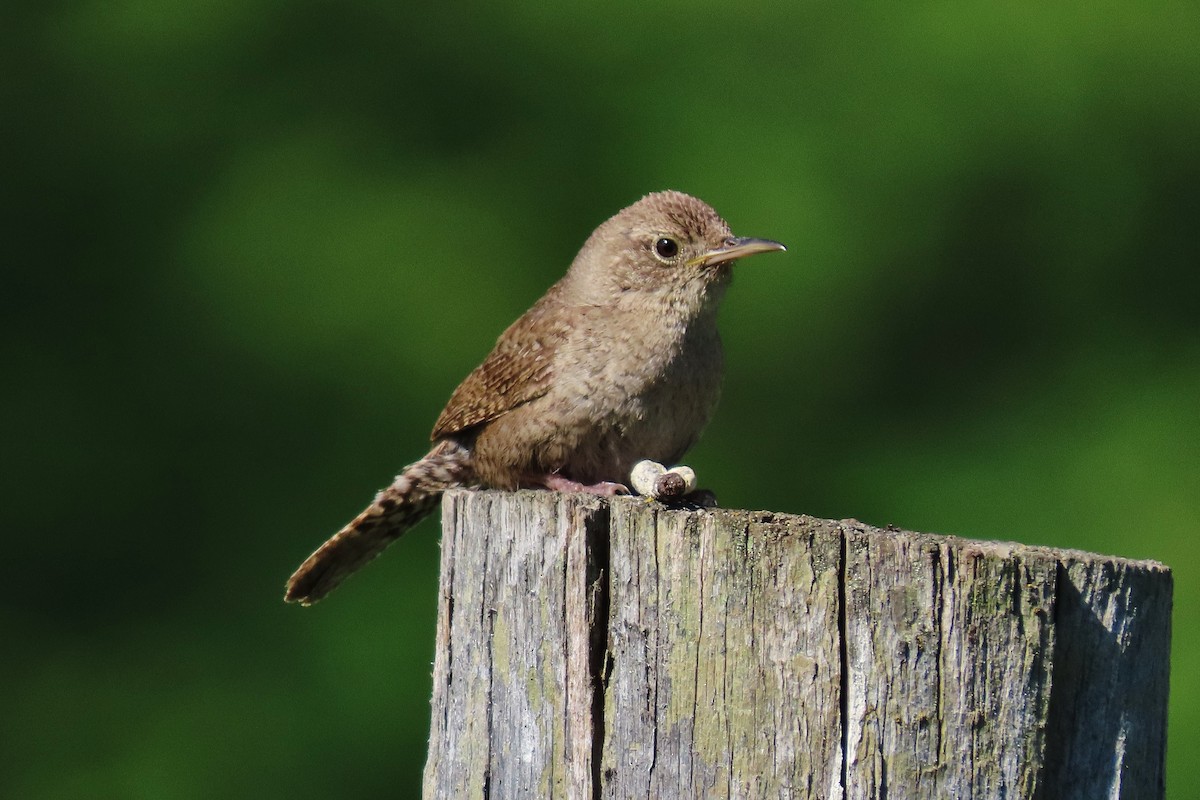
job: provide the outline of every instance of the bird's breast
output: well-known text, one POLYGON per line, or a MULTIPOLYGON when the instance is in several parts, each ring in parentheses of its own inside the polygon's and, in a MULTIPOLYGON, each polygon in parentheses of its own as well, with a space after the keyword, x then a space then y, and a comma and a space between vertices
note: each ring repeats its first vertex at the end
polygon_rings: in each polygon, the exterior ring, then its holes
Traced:
POLYGON ((714 324, 709 321, 652 326, 649 320, 625 319, 620 325, 604 330, 590 329, 557 354, 555 387, 543 407, 562 423, 555 436, 553 450, 565 461, 563 470, 582 479, 624 480, 633 463, 645 458, 661 461, 676 460, 694 443, 712 415, 718 399, 723 368, 722 346, 714 324))

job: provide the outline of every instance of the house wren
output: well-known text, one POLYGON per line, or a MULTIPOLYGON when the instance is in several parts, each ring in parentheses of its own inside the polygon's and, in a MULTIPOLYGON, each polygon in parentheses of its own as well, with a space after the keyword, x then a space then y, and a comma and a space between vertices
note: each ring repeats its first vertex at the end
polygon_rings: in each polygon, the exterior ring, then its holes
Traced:
POLYGON ((433 447, 425 457, 404 469, 371 505, 312 554, 288 580, 285 599, 307 605, 318 601, 436 507, 444 490, 455 487, 533 488, 613 494, 623 492, 633 464, 644 459, 673 464, 694 444, 717 404, 723 368, 722 348, 716 325, 717 307, 731 279, 731 263, 746 255, 786 249, 771 240, 733 237, 726 222, 706 203, 683 193, 668 191, 649 195, 604 222, 585 243, 564 277, 501 335, 489 356, 455 390, 432 430, 433 447))

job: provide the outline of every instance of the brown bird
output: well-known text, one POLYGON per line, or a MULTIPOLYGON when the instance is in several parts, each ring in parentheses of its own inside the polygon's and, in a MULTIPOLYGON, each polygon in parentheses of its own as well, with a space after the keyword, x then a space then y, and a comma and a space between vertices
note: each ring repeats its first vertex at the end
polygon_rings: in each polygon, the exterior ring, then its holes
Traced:
POLYGON ((746 255, 786 249, 777 241, 733 237, 727 224, 708 204, 683 193, 668 191, 648 195, 603 223, 586 241, 565 276, 500 336, 490 355, 456 389, 432 430, 433 448, 424 458, 405 468, 371 505, 312 554, 289 579, 284 599, 308 605, 321 599, 436 507, 444 491, 458 486, 483 486, 503 489, 536 488, 604 494, 623 493, 633 464, 643 459, 674 464, 693 445, 713 413, 720 391, 724 357, 716 323, 717 308, 731 279, 731 263, 746 255))

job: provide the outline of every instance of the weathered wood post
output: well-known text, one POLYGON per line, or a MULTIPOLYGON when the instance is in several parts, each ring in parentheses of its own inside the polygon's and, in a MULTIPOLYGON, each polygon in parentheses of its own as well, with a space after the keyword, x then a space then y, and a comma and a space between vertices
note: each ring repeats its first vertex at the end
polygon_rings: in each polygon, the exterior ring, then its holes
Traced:
POLYGON ((1083 553, 872 528, 857 522, 743 511, 677 512, 638 498, 601 499, 578 495, 453 491, 444 499, 441 585, 430 748, 424 783, 425 798, 1162 798, 1172 583, 1167 567, 1083 553))

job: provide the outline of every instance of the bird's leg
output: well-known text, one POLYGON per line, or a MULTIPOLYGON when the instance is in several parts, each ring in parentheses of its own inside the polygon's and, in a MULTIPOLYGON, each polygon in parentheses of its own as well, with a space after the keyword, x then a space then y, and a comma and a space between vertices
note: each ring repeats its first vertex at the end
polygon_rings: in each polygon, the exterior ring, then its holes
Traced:
POLYGON ((535 478, 534 482, 550 490, 562 492, 579 492, 605 496, 611 496, 630 493, 628 487, 619 483, 604 481, 589 485, 577 482, 556 473, 551 473, 535 478))

